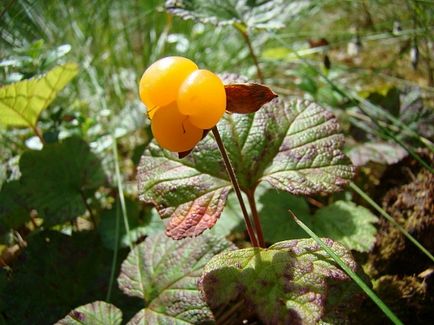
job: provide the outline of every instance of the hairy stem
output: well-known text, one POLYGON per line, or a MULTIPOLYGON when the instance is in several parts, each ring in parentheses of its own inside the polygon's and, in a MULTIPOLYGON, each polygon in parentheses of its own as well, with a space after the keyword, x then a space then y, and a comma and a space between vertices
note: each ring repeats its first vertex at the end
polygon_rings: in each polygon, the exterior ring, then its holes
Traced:
POLYGON ((234 24, 234 27, 239 31, 247 45, 251 56, 256 67, 257 72, 257 76, 260 82, 264 84, 264 79, 263 74, 260 68, 258 60, 253 48, 249 35, 246 29, 243 25, 239 24, 234 24))
POLYGON ((262 228, 259 218, 259 214, 258 213, 254 196, 254 191, 247 191, 247 196, 252 215, 257 235, 258 241, 259 246, 264 248, 266 246, 265 245, 262 228))
POLYGON ((212 131, 218 146, 224 162, 226 169, 231 181, 235 191, 243 214, 247 229, 250 240, 253 246, 258 247, 259 245, 248 213, 247 212, 246 207, 243 200, 240 188, 233 169, 226 151, 218 130, 216 126, 212 127, 212 131))

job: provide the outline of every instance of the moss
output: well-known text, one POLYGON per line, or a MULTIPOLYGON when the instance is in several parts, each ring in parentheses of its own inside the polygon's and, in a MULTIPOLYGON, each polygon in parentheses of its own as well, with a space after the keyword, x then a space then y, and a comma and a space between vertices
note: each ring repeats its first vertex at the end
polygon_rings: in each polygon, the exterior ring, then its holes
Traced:
MULTIPOLYGON (((430 319, 434 319, 434 311, 432 307, 434 302, 434 271, 428 272, 432 266, 430 260, 394 226, 383 219, 380 224, 375 246, 368 256, 364 269, 373 280, 374 288, 379 295, 404 322, 415 324, 427 324, 430 319)), ((384 183, 380 182, 382 190, 386 189, 386 194, 380 199, 383 207, 395 220, 430 251, 434 252, 434 175, 418 166, 412 159, 408 158, 399 164, 390 167, 391 172, 383 174, 384 183)), ((423 156, 431 165, 434 160, 434 154, 427 154, 423 156)))
POLYGON ((423 323, 423 319, 434 319, 434 309, 429 307, 434 305, 434 298, 431 292, 433 288, 431 282, 424 277, 408 276, 386 275, 381 277, 374 282, 374 288, 382 298, 387 305, 394 310, 401 319, 407 323, 423 323))

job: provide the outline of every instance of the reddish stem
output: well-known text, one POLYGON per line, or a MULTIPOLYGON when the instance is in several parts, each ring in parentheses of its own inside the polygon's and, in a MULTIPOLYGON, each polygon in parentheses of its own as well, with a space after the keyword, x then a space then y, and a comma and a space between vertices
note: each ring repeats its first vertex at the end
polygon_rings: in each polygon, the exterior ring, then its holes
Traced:
POLYGON ((212 129, 212 131, 218 146, 224 162, 226 169, 231 181, 235 191, 243 214, 247 229, 249 237, 251 242, 254 247, 258 247, 259 246, 250 218, 243 200, 240 188, 230 161, 219 133, 217 128, 215 125, 212 129))

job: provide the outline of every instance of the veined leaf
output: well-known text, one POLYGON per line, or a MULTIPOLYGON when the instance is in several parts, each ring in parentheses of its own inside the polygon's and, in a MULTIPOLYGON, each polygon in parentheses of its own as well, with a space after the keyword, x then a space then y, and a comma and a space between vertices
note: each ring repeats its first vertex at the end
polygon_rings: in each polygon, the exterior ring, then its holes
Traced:
POLYGON ((201 294, 197 286, 197 282, 202 273, 203 266, 216 254, 234 247, 230 242, 210 235, 205 235, 198 238, 174 241, 163 234, 148 237, 145 241, 134 248, 123 263, 118 281, 120 289, 128 295, 144 299, 146 306, 128 324, 196 324, 213 319, 212 315, 206 304, 202 299, 201 294))
POLYGON ((101 301, 97 301, 92 303, 81 306, 73 310, 64 318, 56 323, 56 325, 120 325, 122 321, 122 312, 116 307, 111 304, 101 301))
POLYGON ((319 209, 313 215, 310 213, 308 205, 304 198, 291 195, 285 193, 268 190, 259 196, 258 205, 264 232, 264 237, 267 242, 274 243, 284 239, 289 239, 306 238, 306 235, 288 214, 288 209, 291 209, 297 216, 301 220, 311 229, 320 236, 327 237, 339 242, 349 249, 361 252, 367 252, 371 250, 375 242, 375 238, 377 231, 374 223, 378 222, 378 218, 367 209, 361 206, 357 206, 353 202, 347 201, 337 201, 330 205, 319 209))
POLYGON ((84 213, 86 209, 85 199, 89 197, 89 193, 93 194, 98 187, 104 184, 105 178, 100 161, 96 155, 91 152, 87 143, 80 139, 74 137, 65 139, 62 143, 51 144, 47 145, 40 151, 28 151, 23 154, 20 160, 21 181, 29 197, 30 204, 44 219, 44 224, 50 226, 72 219, 84 213))
POLYGON ((231 25, 237 23, 245 25, 250 28, 283 28, 286 20, 294 16, 307 6, 309 2, 297 1, 293 1, 289 2, 284 0, 259 1, 251 0, 225 0, 221 1, 211 0, 166 0, 166 9, 173 14, 181 17, 184 19, 193 19, 201 22, 222 25, 231 25))
POLYGON ((109 281, 112 252, 103 248, 97 234, 93 232, 84 232, 74 233, 70 236, 54 231, 42 231, 34 233, 27 238, 28 245, 19 258, 11 266, 13 270, 10 279, 0 293, 1 308, 0 313, 4 314, 9 324, 52 324, 60 319, 75 307, 83 305, 90 301, 100 300, 105 298, 109 281))
POLYGON ((22 225, 30 219, 30 212, 31 208, 29 204, 27 194, 21 190, 21 186, 19 181, 15 180, 7 183, 4 183, 1 189, 0 194, 0 235, 4 233, 8 230, 16 228, 22 225))
POLYGON ((348 152, 348 155, 355 166, 362 166, 366 164, 370 161, 382 164, 386 164, 390 165, 398 162, 402 159, 407 156, 408 152, 399 145, 395 143, 379 142, 374 143, 365 143, 358 145, 353 148, 348 152))
MULTIPOLYGON (((321 192, 326 193, 340 190, 353 176, 354 168, 341 150, 345 138, 339 132, 338 122, 332 113, 313 103, 301 99, 280 98, 272 101, 254 114, 228 114, 218 123, 218 128, 242 189, 253 191, 259 182, 266 181, 276 188, 294 194, 308 195, 321 192)), ((168 235, 176 239, 198 235, 216 223, 222 211, 231 186, 215 140, 211 134, 202 140, 192 152, 185 159, 177 159, 174 154, 163 150, 154 142, 150 144, 142 157, 138 170, 138 178, 140 199, 155 206, 163 218, 171 217, 166 229, 168 235)))
POLYGON ((71 79, 75 77, 78 72, 78 66, 73 63, 68 63, 54 68, 42 77, 33 79, 26 80, 5 86, 0 88, 0 123, 6 126, 29 127, 34 127, 41 112, 48 107, 48 106, 71 79))
MULTIPOLYGON (((249 248, 221 253, 210 260, 205 267, 200 283, 206 301, 213 311, 220 309, 226 310, 236 302, 240 302, 241 311, 247 315, 253 311, 255 316, 266 324, 317 324, 323 315, 327 293, 327 279, 338 281, 348 280, 347 274, 335 265, 334 261, 311 239, 303 239, 280 242, 266 249, 256 248, 249 248)), ((326 244, 336 252, 351 268, 355 269, 356 265, 350 253, 341 245, 329 239, 325 239, 326 244)))
POLYGON ((345 201, 337 201, 332 204, 318 210, 313 217, 312 224, 312 229, 320 236, 326 236, 341 243, 347 248, 361 252, 367 252, 371 250, 375 242, 375 238, 377 231, 373 223, 378 222, 378 218, 367 209, 361 206, 357 206, 353 202, 345 201))

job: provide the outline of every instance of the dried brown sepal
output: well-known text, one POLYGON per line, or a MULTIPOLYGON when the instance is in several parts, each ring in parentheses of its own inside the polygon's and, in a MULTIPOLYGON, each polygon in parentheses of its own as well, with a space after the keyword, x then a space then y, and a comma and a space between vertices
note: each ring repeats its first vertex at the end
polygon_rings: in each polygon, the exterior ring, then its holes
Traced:
MULTIPOLYGON (((190 150, 182 152, 178 152, 178 156, 180 160, 181 159, 189 155, 189 153, 194 149, 190 149, 190 150)), ((203 130, 203 134, 201 140, 205 138, 205 137, 209 132, 211 130, 207 129, 205 130, 203 130)))
POLYGON ((269 88, 265 86, 260 84, 250 83, 244 84, 233 84, 225 85, 226 94, 227 102, 226 111, 233 113, 244 114, 253 113, 260 109, 262 106, 278 96, 269 88))

